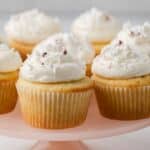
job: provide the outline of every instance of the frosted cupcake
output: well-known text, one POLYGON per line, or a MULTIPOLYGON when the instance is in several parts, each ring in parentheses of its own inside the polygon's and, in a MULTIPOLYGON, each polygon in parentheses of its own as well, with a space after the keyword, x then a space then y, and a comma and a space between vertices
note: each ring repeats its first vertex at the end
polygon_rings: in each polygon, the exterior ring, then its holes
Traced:
POLYGON ((0 46, 0 114, 7 113, 13 110, 16 104, 17 100, 17 92, 15 87, 15 83, 18 77, 18 70, 21 65, 22 61, 20 56, 18 52, 17 53, 14 49, 10 49, 7 45, 1 43, 0 46))
POLYGON ((93 60, 95 56, 95 52, 92 48, 92 47, 87 40, 83 39, 80 38, 71 33, 60 33, 53 35, 52 38, 50 37, 38 44, 35 48, 35 50, 38 49, 47 49, 52 42, 53 40, 53 43, 57 42, 61 44, 61 45, 65 44, 67 51, 69 51, 70 55, 71 55, 80 59, 83 60, 86 65, 86 74, 87 76, 91 76, 91 65, 93 60))
POLYGON ((85 71, 86 67, 84 61, 72 53, 71 49, 76 48, 76 44, 70 40, 64 35, 63 37, 57 38, 54 36, 50 38, 36 47, 31 55, 27 59, 24 63, 21 69, 20 73, 20 77, 17 83, 17 88, 18 90, 22 113, 24 118, 28 123, 34 127, 52 129, 57 129, 68 128, 76 126, 81 124, 86 118, 87 113, 91 94, 93 85, 91 80, 87 77, 85 77, 85 71))
POLYGON ((119 35, 117 39, 112 42, 112 44, 103 49, 102 54, 96 57, 92 66, 92 70, 94 74, 92 78, 95 82, 95 89, 99 108, 102 114, 107 117, 115 119, 126 120, 138 119, 150 117, 150 24, 147 23, 141 26, 136 26, 124 29, 119 35), (119 37, 122 38, 120 41, 119 37))
POLYGON ((8 39, 10 46, 18 50, 24 58, 25 58, 28 53, 31 53, 32 50, 35 45, 49 36, 60 31, 60 27, 59 22, 57 18, 53 18, 35 9, 33 10, 26 11, 11 17, 9 21, 7 23, 5 27, 5 29, 8 39))
POLYGON ((110 15, 95 8, 92 8, 92 9, 79 16, 73 23, 72 28, 72 32, 79 36, 86 38, 91 42, 96 52, 96 54, 99 54, 101 50, 105 45, 109 44, 116 35, 120 29, 121 28, 121 24, 120 23, 115 17, 110 15))

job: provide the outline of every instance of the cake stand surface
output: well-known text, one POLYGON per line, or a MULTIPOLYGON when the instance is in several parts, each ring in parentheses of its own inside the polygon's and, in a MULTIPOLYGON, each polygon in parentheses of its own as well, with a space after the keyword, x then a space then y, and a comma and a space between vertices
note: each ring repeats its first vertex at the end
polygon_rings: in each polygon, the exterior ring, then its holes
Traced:
POLYGON ((91 100, 91 102, 87 118, 85 122, 81 125, 75 128, 66 129, 60 130, 54 130, 38 129, 30 127, 29 125, 25 123, 21 116, 21 114, 19 108, 19 103, 17 106, 15 110, 11 113, 3 115, 0 116, 0 134, 3 135, 11 137, 21 138, 28 139, 32 139, 40 141, 31 149, 36 150, 82 150, 89 149, 80 141, 87 139, 101 138, 119 135, 125 133, 140 129, 146 127, 150 125, 150 119, 145 119, 133 121, 121 121, 108 119, 101 116, 99 112, 98 111, 94 95, 91 100), (47 142, 47 141, 51 141, 52 142, 47 142))

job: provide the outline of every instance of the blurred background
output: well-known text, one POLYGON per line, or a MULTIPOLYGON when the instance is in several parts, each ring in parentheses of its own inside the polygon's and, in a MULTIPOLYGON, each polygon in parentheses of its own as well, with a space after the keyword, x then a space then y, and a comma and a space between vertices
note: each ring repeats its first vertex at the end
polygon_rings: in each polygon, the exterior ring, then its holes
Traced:
POLYGON ((34 8, 38 8, 49 13, 49 14, 60 17, 62 20, 66 20, 70 22, 70 18, 72 19, 78 15, 82 12, 92 7, 96 7, 102 10, 105 10, 117 16, 122 20, 132 20, 130 21, 135 22, 139 21, 142 22, 146 20, 150 19, 150 0, 1 0, 0 11, 0 15, 1 19, 8 17, 8 15, 22 11, 28 9, 34 8))
POLYGON ((5 13, 9 12, 10 13, 20 11, 27 9, 34 8, 34 7, 39 8, 45 10, 49 12, 67 13, 71 13, 72 14, 80 12, 87 9, 91 7, 98 7, 98 8, 110 11, 117 13, 121 13, 122 14, 127 13, 135 15, 142 14, 149 14, 150 12, 150 1, 148 0, 1 0, 2 2, 0 6, 0 11, 1 13, 5 13))

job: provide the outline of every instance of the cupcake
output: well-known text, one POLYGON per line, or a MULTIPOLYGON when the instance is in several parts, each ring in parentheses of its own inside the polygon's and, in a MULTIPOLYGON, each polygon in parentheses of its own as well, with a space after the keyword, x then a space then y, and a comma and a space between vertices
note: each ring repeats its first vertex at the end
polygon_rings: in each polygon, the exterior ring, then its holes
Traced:
POLYGON ((101 55, 96 57, 93 63, 92 70, 94 74, 92 78, 94 81, 95 87, 95 91, 100 112, 106 117, 114 119, 125 120, 129 120, 145 118, 150 117, 150 24, 146 23, 143 25, 135 26, 127 28, 121 31, 117 38, 108 46, 103 49, 101 55))
POLYGON ((34 49, 32 54, 28 57, 21 68, 20 75, 19 79, 17 83, 17 88, 19 95, 23 117, 27 123, 34 127, 40 128, 51 129, 57 129, 70 128, 81 124, 86 118, 87 113, 91 94, 92 94, 93 82, 87 77, 85 77, 85 68, 86 70, 85 62, 80 58, 73 54, 71 49, 76 48, 76 44, 70 40, 66 38, 67 34, 62 36, 58 35, 58 39, 54 36, 48 38, 45 42, 40 44, 34 49))
POLYGON ((72 28, 72 32, 81 37, 86 38, 91 42, 95 50, 96 54, 99 54, 101 50, 105 45, 109 44, 116 35, 120 29, 121 28, 121 24, 120 23, 115 17, 110 15, 95 8, 90 9, 92 10, 86 12, 78 17, 73 23, 72 28))
POLYGON ((86 40, 79 37, 71 33, 67 34, 68 33, 59 33, 54 35, 50 37, 49 37, 45 40, 38 44, 35 48, 36 49, 49 49, 49 46, 52 42, 53 39, 53 43, 57 42, 61 44, 61 45, 65 44, 65 48, 68 50, 71 55, 83 60, 86 65, 86 74, 87 76, 91 76, 91 65, 93 60, 95 56, 95 52, 92 48, 91 44, 86 40))
POLYGON ((15 87, 15 83, 18 77, 18 70, 22 63, 21 57, 20 57, 19 53, 14 50, 15 49, 11 49, 5 44, 1 43, 0 46, 0 114, 8 113, 9 112, 13 110, 16 104, 17 100, 17 92, 15 87))
POLYGON ((35 45, 49 36, 56 33, 60 31, 60 27, 59 22, 57 18, 53 18, 49 16, 48 16, 42 12, 41 12, 36 9, 32 10, 26 11, 11 17, 9 21, 7 23, 5 27, 5 29, 10 46, 18 50, 24 59, 26 56, 29 52, 30 54, 32 50, 35 45))

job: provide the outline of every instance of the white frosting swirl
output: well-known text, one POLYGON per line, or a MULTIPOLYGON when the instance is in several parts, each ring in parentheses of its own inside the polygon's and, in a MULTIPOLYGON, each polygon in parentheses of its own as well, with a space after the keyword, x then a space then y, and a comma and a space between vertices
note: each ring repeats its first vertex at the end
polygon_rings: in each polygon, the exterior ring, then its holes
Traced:
POLYGON ((78 17, 74 22, 72 26, 72 32, 82 37, 85 37, 91 41, 109 41, 113 39, 116 35, 120 29, 121 27, 121 25, 119 21, 114 17, 110 15, 100 11, 98 9, 94 8, 90 9, 92 10, 86 12, 78 17))
POLYGON ((141 76, 150 74, 150 24, 146 23, 145 24, 141 26, 137 26, 133 27, 130 29, 123 30, 113 42, 108 46, 104 48, 101 55, 95 58, 92 68, 92 71, 96 74, 106 77, 115 78, 129 78, 141 76))
POLYGON ((37 43, 42 40, 55 33, 60 31, 60 27, 59 22, 57 18, 53 18, 41 12, 36 9, 32 9, 34 10, 26 11, 24 12, 11 17, 5 27, 5 30, 9 37, 22 42, 33 43, 37 43))
POLYGON ((84 60, 81 59, 82 56, 78 58, 78 50, 79 48, 82 52, 82 43, 81 43, 71 34, 57 34, 55 35, 50 37, 46 40, 41 43, 41 44, 37 45, 33 51, 33 52, 24 63, 20 73, 21 77, 25 79, 37 82, 61 82, 68 81, 77 80, 81 79, 85 77, 85 65, 84 60))
POLYGON ((133 26, 129 23, 125 24, 122 31, 117 35, 117 39, 118 39, 124 42, 125 43, 129 44, 131 47, 143 49, 143 51, 147 49, 150 49, 150 24, 147 22, 146 21, 143 25, 139 25, 133 26))
POLYGON ((9 72, 16 71, 21 66, 22 62, 21 58, 18 52, 13 49, 11 49, 5 44, 0 44, 0 72, 9 72))
POLYGON ((53 38, 50 37, 45 40, 39 44, 37 45, 35 49, 45 49, 53 39, 53 42, 58 41, 63 41, 65 44, 65 46, 68 52, 69 51, 73 56, 77 57, 82 60, 85 61, 86 64, 91 64, 95 56, 95 52, 92 47, 90 43, 86 40, 83 38, 81 38, 77 36, 72 33, 69 34, 65 33, 60 33, 53 35, 53 38))

